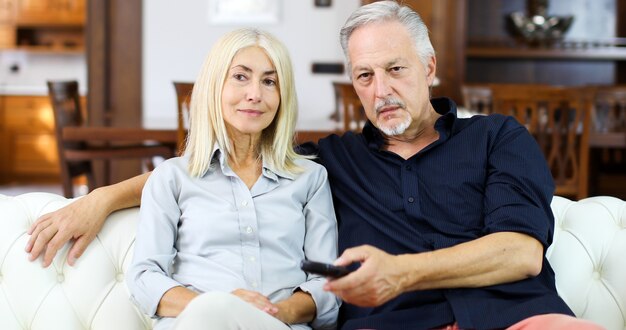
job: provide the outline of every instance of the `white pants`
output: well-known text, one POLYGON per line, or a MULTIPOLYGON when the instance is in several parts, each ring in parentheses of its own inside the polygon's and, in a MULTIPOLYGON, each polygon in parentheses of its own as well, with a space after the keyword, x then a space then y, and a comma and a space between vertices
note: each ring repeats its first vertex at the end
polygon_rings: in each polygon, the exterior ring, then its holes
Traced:
POLYGON ((291 328, 274 317, 260 310, 254 306, 229 293, 219 292, 207 292, 193 299, 176 319, 172 329, 181 330, 204 329, 223 329, 225 330, 236 329, 283 330, 288 330, 291 328))

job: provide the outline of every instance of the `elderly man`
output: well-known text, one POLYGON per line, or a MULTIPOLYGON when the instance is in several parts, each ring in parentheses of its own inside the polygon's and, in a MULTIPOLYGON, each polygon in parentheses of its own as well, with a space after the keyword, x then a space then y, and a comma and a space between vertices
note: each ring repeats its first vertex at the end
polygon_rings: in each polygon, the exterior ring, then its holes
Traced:
MULTIPOLYGON (((435 77, 436 60, 426 26, 414 11, 393 1, 380 1, 360 8, 351 15, 341 32, 341 41, 355 89, 363 104, 369 121, 361 134, 348 133, 319 140, 319 145, 307 144, 300 147, 303 152, 315 154, 328 171, 339 223, 339 246, 342 253, 335 263, 339 265, 354 264, 358 269, 345 277, 329 281, 325 287, 346 301, 339 313, 342 329, 388 329, 467 328, 554 329, 574 326, 581 329, 599 329, 595 325, 577 319, 556 292, 553 273, 544 253, 551 242, 554 223, 550 207, 554 186, 543 156, 527 130, 512 118, 497 115, 458 119, 453 101, 443 98, 430 100, 429 89, 435 77)), ((63 209, 41 218, 31 229, 32 236, 27 248, 34 260, 46 247, 44 265, 48 265, 59 247, 71 237, 78 239, 70 251, 70 262, 80 255, 111 210, 136 205, 146 176, 140 176, 113 186, 101 188, 63 209)))

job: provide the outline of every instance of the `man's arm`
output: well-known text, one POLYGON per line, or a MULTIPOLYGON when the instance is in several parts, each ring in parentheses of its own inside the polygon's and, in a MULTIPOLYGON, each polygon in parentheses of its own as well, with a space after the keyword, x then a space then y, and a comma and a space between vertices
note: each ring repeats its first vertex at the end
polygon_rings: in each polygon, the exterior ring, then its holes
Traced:
POLYGON ((74 265, 76 259, 80 257, 86 248, 100 230, 106 218, 114 211, 139 205, 143 187, 150 173, 145 173, 116 184, 95 189, 87 195, 56 211, 44 215, 31 225, 27 233, 31 235, 25 250, 30 253, 29 260, 34 261, 44 252, 43 267, 49 266, 57 252, 63 245, 71 239, 75 239, 68 254, 68 264, 74 265))
POLYGON ((487 235, 478 239, 448 248, 417 254, 391 255, 371 246, 363 246, 347 249, 335 263, 337 265, 348 265, 354 262, 361 262, 360 269, 342 278, 329 281, 324 288, 334 293, 346 302, 361 306, 378 306, 405 292, 420 290, 447 288, 480 287, 512 282, 535 276, 540 273, 543 260, 543 246, 538 240, 525 234, 510 232, 500 232, 487 235))

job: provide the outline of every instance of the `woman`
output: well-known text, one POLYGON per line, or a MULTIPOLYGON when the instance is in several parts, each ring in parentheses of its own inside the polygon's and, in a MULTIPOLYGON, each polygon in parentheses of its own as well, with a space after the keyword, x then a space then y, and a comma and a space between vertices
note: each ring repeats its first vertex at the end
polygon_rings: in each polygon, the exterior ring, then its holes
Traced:
POLYGON ((133 262, 127 274, 127 281, 133 301, 147 314, 158 319, 156 328, 263 329, 306 329, 313 327, 332 327, 335 323, 340 300, 322 289, 325 280, 317 276, 309 276, 298 268, 302 258, 332 262, 336 257, 337 228, 326 171, 323 167, 296 154, 292 148, 296 114, 296 98, 291 63, 285 47, 271 35, 252 29, 240 29, 221 38, 209 53, 193 89, 190 128, 185 155, 165 161, 150 175, 142 194, 140 217, 133 262))

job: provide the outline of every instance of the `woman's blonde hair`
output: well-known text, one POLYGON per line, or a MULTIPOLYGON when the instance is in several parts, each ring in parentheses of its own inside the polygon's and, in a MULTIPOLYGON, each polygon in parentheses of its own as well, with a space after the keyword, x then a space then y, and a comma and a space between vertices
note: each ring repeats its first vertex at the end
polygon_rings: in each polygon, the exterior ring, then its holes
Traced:
POLYGON ((274 169, 292 174, 300 173, 302 169, 295 165, 295 160, 303 157, 294 152, 294 134, 297 115, 297 100, 291 60, 284 45, 269 33, 251 28, 243 28, 228 33, 219 39, 207 56, 193 88, 190 106, 190 128, 185 151, 189 156, 189 171, 191 176, 198 177, 202 176, 209 170, 212 153, 215 143, 229 156, 232 151, 232 145, 227 133, 222 111, 222 91, 231 62, 239 51, 248 47, 258 47, 264 50, 276 69, 280 98, 279 108, 273 121, 261 134, 259 156, 274 169))

